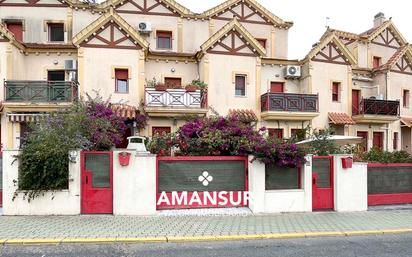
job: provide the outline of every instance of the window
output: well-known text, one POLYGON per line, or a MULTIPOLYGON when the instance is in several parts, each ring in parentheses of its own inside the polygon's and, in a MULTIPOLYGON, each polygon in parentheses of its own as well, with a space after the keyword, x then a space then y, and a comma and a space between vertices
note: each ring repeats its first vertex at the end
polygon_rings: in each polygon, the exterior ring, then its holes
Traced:
POLYGON ((358 131, 357 134, 357 136, 362 138, 363 140, 362 139, 362 144, 359 146, 361 146, 361 150, 365 152, 368 150, 368 132, 364 131, 358 131))
POLYGON ((246 96, 246 91, 245 93, 246 87, 246 76, 244 75, 236 75, 235 78, 235 96, 246 96))
POLYGON ((334 102, 338 102, 339 100, 340 94, 339 96, 340 87, 340 83, 336 82, 333 82, 332 87, 332 101, 334 102))
POLYGON ((48 37, 50 42, 64 42, 64 24, 62 23, 49 23, 48 26, 48 37))
POLYGON ((156 36, 157 34, 157 48, 160 49, 172 49, 172 32, 170 31, 157 31, 156 36))
POLYGON ((13 33, 16 39, 20 41, 23 41, 23 23, 20 21, 6 21, 5 23, 8 30, 13 33))
POLYGON ((373 68, 379 68, 381 65, 381 57, 378 57, 374 56, 373 59, 373 68))
POLYGON ((265 39, 256 38, 256 39, 262 47, 266 49, 266 44, 267 40, 265 39))
POLYGON ((283 139, 283 129, 275 128, 277 129, 273 128, 269 128, 268 130, 269 136, 270 138, 279 139, 283 139))
POLYGON ((65 71, 63 70, 55 70, 51 71, 48 71, 48 81, 65 81, 65 71))
POLYGON ((408 108, 409 106, 410 91, 408 90, 403 90, 403 107, 408 108))
MULTIPOLYGON (((305 137, 305 135, 301 135, 303 130, 301 129, 291 129, 291 138, 293 138, 305 137)), ((303 138, 299 138, 301 139, 303 138)))
POLYGON ((398 132, 394 132, 393 135, 393 150, 397 150, 398 148, 398 132))
POLYGON ((171 128, 169 127, 152 127, 152 136, 156 135, 160 135, 169 134, 171 133, 171 128))
POLYGON ((284 83, 280 82, 271 82, 270 89, 270 93, 283 93, 284 91, 284 83))
POLYGON ((168 88, 181 88, 182 86, 182 79, 180 78, 165 77, 165 84, 167 87, 168 88))
POLYGON ((129 90, 128 85, 129 74, 128 73, 128 69, 115 69, 115 92, 118 93, 128 93, 129 90))

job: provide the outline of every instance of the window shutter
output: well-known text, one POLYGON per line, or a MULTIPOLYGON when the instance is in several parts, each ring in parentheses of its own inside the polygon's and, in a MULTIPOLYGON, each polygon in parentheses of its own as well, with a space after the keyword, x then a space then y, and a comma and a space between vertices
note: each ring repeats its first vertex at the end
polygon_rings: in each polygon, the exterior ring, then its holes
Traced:
POLYGON ((16 39, 20 41, 23 41, 23 27, 22 23, 7 23, 6 25, 8 30, 13 33, 16 39))
POLYGON ((116 79, 127 80, 128 80, 129 76, 128 75, 128 70, 126 69, 116 69, 115 71, 115 75, 116 79))

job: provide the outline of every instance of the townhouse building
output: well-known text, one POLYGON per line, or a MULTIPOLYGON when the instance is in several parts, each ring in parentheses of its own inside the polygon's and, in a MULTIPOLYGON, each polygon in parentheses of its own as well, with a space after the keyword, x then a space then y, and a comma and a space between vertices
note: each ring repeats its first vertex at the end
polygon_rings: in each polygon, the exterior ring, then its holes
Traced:
POLYGON ((365 137, 365 150, 374 146, 389 150, 411 150, 412 112, 410 108, 410 92, 412 85, 411 47, 392 22, 379 13, 375 18, 373 28, 361 34, 350 33, 329 28, 302 60, 288 60, 288 31, 294 24, 278 17, 254 0, 229 0, 200 14, 194 13, 172 0, 108 0, 99 4, 87 4, 74 0, 0 0, 0 77, 5 82, 0 94, 2 102, 1 123, 1 142, 4 149, 14 149, 19 147, 21 137, 27 129, 27 123, 34 121, 51 111, 68 106, 79 97, 98 91, 103 98, 110 98, 114 110, 125 119, 130 128, 124 137, 137 133, 148 136, 161 132, 176 131, 188 116, 205 116, 216 112, 222 115, 236 115, 246 121, 269 128, 270 137, 287 138, 308 125, 320 129, 332 126, 338 134, 365 137), (139 110, 150 117, 147 129, 137 131, 133 126, 133 120, 139 110), (207 89, 185 89, 194 79, 207 83, 207 89))

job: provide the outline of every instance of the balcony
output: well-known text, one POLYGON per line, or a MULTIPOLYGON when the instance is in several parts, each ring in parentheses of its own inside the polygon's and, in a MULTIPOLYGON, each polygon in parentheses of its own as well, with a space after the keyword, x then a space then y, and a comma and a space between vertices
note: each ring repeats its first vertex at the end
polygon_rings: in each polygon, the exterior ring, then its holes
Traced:
POLYGON ((358 105, 354 103, 352 110, 353 120, 358 123, 378 123, 376 124, 389 123, 395 121, 399 119, 400 111, 400 100, 394 101, 387 100, 369 99, 362 99, 358 105))
POLYGON ((279 93, 267 93, 261 96, 261 116, 263 120, 296 120, 300 121, 311 120, 315 117, 319 115, 318 110, 319 110, 318 103, 318 95, 310 94, 279 93))
POLYGON ((78 86, 76 82, 68 81, 17 81, 4 81, 4 88, 5 102, 8 103, 70 103, 78 98, 78 86))
POLYGON ((191 91, 187 91, 184 89, 167 89, 164 91, 159 91, 153 88, 145 88, 145 110, 149 116, 156 117, 171 117, 190 115, 205 115, 207 112, 207 92, 201 90, 191 91))

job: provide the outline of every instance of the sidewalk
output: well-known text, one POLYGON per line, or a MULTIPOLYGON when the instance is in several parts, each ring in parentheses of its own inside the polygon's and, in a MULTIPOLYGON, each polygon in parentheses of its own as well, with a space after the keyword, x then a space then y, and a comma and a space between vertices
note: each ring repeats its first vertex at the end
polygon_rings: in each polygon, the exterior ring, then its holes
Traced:
POLYGON ((412 210, 393 210, 389 211, 374 211, 354 213, 342 213, 328 212, 267 215, 219 216, 167 216, 145 217, 113 216, 36 216, 14 217, 0 216, 0 244, 45 243, 82 243, 117 242, 168 242, 175 241, 220 240, 253 239, 302 237, 317 236, 342 236, 362 234, 374 234, 412 232, 412 210))

